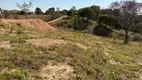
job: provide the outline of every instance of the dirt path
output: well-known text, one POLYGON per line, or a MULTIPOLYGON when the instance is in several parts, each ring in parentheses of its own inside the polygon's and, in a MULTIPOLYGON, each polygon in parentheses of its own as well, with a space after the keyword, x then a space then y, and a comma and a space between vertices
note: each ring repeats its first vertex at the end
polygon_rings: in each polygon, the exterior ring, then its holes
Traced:
POLYGON ((58 18, 51 21, 47 22, 49 24, 53 23, 63 18, 67 17, 67 15, 63 16, 62 16, 58 18))

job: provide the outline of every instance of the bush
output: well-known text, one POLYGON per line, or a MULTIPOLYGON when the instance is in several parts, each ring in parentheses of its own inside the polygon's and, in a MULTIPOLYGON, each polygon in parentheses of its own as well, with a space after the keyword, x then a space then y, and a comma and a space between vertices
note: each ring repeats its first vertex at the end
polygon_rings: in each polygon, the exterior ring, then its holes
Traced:
POLYGON ((14 29, 17 35, 18 34, 22 34, 24 29, 21 27, 21 24, 15 24, 17 25, 12 25, 11 27, 11 31, 10 32, 12 33, 14 29))
POLYGON ((70 19, 69 23, 68 24, 69 29, 70 27, 74 29, 75 30, 83 30, 87 29, 89 25, 88 26, 88 21, 80 17, 75 16, 77 17, 70 19))
POLYGON ((14 14, 14 19, 19 19, 19 18, 18 14, 14 14))
POLYGON ((26 71, 21 69, 20 71, 12 72, 0 74, 0 79, 5 80, 27 80, 26 76, 27 78, 27 72, 26 71))
POLYGON ((116 26, 116 22, 115 17, 112 17, 108 15, 100 15, 99 18, 99 23, 102 23, 107 25, 112 28, 115 26, 116 26))
POLYGON ((23 32, 23 28, 19 26, 17 26, 16 29, 16 34, 21 34, 23 32))
POLYGON ((3 15, 4 13, 4 18, 9 18, 11 14, 9 11, 5 10, 4 9, 3 15))
POLYGON ((138 34, 136 34, 131 37, 132 41, 142 41, 142 35, 138 34))
POLYGON ((92 32, 96 35, 100 36, 109 37, 110 35, 111 32, 112 34, 112 30, 108 28, 108 26, 104 24, 100 24, 94 28, 94 32, 92 32))
POLYGON ((0 27, 2 28, 6 28, 6 24, 0 21, 0 27))
POLYGON ((58 18, 62 16, 61 15, 60 12, 53 12, 55 13, 51 13, 50 16, 50 18, 46 21, 50 21, 58 18))
POLYGON ((19 36, 12 37, 10 41, 10 43, 25 43, 26 41, 26 36, 22 35, 17 35, 19 36))
POLYGON ((67 18, 63 20, 58 22, 59 23, 54 24, 58 27, 69 28, 73 28, 75 30, 84 30, 88 28, 90 24, 87 20, 77 16, 73 17, 69 16, 71 17, 67 17, 67 18))

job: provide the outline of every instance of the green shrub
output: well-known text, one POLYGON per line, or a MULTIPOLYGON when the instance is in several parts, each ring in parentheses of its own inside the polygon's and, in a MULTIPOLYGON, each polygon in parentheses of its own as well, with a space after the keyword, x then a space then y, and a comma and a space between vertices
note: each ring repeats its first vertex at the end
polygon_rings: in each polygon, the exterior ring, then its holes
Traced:
POLYGON ((0 22, 0 27, 2 28, 6 28, 8 26, 6 24, 1 21, 0 22))
POLYGON ((19 35, 11 37, 10 42, 11 43, 25 43, 26 41, 26 36, 22 35, 19 35))
POLYGON ((142 35, 140 34, 136 34, 131 37, 132 41, 142 41, 142 35))
POLYGON ((11 14, 9 11, 5 10, 3 11, 4 17, 5 18, 9 18, 11 14))
POLYGON ((94 28, 94 34, 100 36, 109 37, 112 32, 112 31, 109 27, 108 29, 108 25, 102 24, 100 24, 94 28))
POLYGON ((23 32, 23 28, 20 26, 16 26, 15 31, 16 29, 16 34, 21 34, 23 32))
POLYGON ((18 14, 14 14, 14 19, 19 19, 19 18, 18 14))
POLYGON ((1 74, 0 75, 0 79, 3 80, 27 80, 27 71, 26 71, 22 69, 21 70, 13 72, 9 72, 1 74))
POLYGON ((115 17, 112 17, 108 15, 100 15, 99 18, 99 23, 102 23, 107 25, 112 28, 113 27, 115 26, 116 22, 115 17))

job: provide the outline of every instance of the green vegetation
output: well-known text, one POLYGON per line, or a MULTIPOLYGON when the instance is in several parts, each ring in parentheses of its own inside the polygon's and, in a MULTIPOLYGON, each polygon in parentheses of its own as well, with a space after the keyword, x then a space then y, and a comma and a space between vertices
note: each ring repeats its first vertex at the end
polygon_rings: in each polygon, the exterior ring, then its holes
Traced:
POLYGON ((38 7, 35 9, 35 13, 39 15, 43 13, 41 9, 38 7))
POLYGON ((35 11, 36 15, 30 15, 29 9, 33 3, 29 2, 29 4, 25 3, 21 5, 17 4, 21 11, 8 11, 4 14, 5 18, 10 18, 9 12, 16 19, 21 19, 19 14, 25 15, 29 15, 33 18, 41 18, 45 20, 45 21, 49 21, 57 18, 63 15, 67 15, 67 17, 62 17, 64 18, 55 22, 50 24, 54 26, 59 30, 42 32, 34 30, 23 28, 19 25, 11 25, 5 24, 0 21, 0 80, 48 80, 49 74, 52 73, 51 77, 54 79, 58 76, 64 72, 69 75, 67 72, 68 71, 75 76, 69 76, 68 80, 142 80, 142 49, 141 44, 142 46, 141 19, 138 18, 142 16, 138 15, 137 9, 141 10, 141 5, 134 5, 139 3, 132 1, 123 1, 121 2, 116 2, 112 3, 110 9, 100 9, 100 6, 93 5, 93 6, 80 9, 77 10, 74 6, 69 10, 64 10, 60 11, 60 8, 55 9, 54 7, 50 8, 45 13, 38 7, 35 11), (52 71, 47 69, 51 68, 55 69, 52 71), (63 66, 63 69, 58 70, 61 66, 63 66), (140 41, 138 42, 132 42, 134 41, 140 41), (124 40, 126 44, 124 44, 124 40), (67 68, 69 65, 69 69, 67 68), (48 77, 44 77, 44 75, 48 77))
MULTIPOLYGON (((21 35, 21 36, 25 34, 25 37, 27 33, 24 32, 21 34, 18 34, 13 38, 17 40, 15 42, 15 40, 10 43, 11 45, 10 49, 2 48, 0 50, 1 54, 0 55, 0 73, 1 71, 0 79, 13 79, 26 80, 32 77, 33 78, 38 80, 40 79, 44 79, 39 75, 39 70, 43 65, 47 65, 49 61, 56 61, 56 63, 62 63, 66 62, 70 66, 74 67, 76 76, 72 79, 77 80, 91 80, 95 79, 102 80, 120 80, 127 79, 125 80, 134 79, 140 79, 141 71, 141 67, 140 63, 141 57, 141 52, 142 48, 138 48, 139 44, 137 43, 131 42, 131 44, 126 45, 122 45, 122 41, 118 40, 114 41, 113 39, 109 38, 98 37, 87 33, 82 33, 78 31, 73 31, 66 29, 59 28, 58 31, 45 33, 43 37, 39 39, 45 38, 56 39, 60 39, 66 41, 70 41, 72 42, 81 44, 86 46, 87 48, 88 49, 81 48, 74 44, 69 43, 65 44, 58 44, 51 46, 45 47, 47 46, 38 47, 27 42, 30 38, 28 38, 20 37, 20 39, 24 39, 24 42, 19 42, 19 37, 21 35), (57 52, 54 55, 53 52, 57 52), (108 53, 110 55, 105 55, 108 53)), ((11 41, 11 40, 10 36, 7 36, 7 41, 11 41)), ((41 35, 44 33, 37 33, 41 35)))
POLYGON ((80 17, 74 16, 76 17, 70 17, 64 18, 64 19, 59 21, 54 24, 51 24, 58 27, 71 28, 75 30, 81 30, 79 31, 84 30, 85 30, 89 28, 89 25, 93 24, 91 22, 87 23, 89 22, 87 20, 80 17))

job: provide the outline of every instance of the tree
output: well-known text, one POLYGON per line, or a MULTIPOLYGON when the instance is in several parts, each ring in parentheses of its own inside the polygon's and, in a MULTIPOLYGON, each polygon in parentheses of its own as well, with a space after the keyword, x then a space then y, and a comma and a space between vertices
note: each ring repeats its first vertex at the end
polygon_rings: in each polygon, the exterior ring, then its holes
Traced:
POLYGON ((68 11, 66 10, 62 10, 61 13, 62 15, 66 15, 68 11))
POLYGON ((79 10, 78 15, 82 17, 87 18, 87 21, 90 19, 95 17, 96 15, 97 14, 93 11, 94 10, 89 7, 85 7, 87 8, 83 8, 79 10))
POLYGON ((50 8, 44 13, 47 14, 53 14, 55 12, 55 8, 53 7, 51 8, 50 8))
POLYGON ((100 6, 99 6, 94 5, 90 7, 96 14, 95 19, 97 19, 98 18, 101 11, 100 8, 100 6))
POLYGON ((75 16, 77 11, 75 6, 73 6, 68 12, 67 10, 67 15, 70 16, 75 16))
POLYGON ((35 14, 38 14, 39 15, 43 13, 41 9, 38 7, 35 9, 35 14))
POLYGON ((101 11, 101 15, 102 14, 112 15, 113 14, 113 10, 111 9, 102 9, 101 11))
POLYGON ((30 0, 29 3, 24 2, 23 4, 16 3, 16 5, 23 13, 24 11, 24 14, 26 17, 27 18, 26 12, 27 14, 29 12, 31 7, 32 7, 32 2, 30 0))
POLYGON ((134 0, 129 0, 125 1, 121 1, 119 2, 117 1, 112 3, 111 6, 112 10, 116 10, 117 8, 117 12, 119 15, 118 14, 117 19, 122 28, 125 30, 125 36, 124 43, 127 44, 129 40, 128 32, 129 32, 130 27, 133 27, 134 26, 134 22, 136 18, 134 17, 137 17, 142 11, 142 3, 139 3, 134 0))
POLYGON ((113 27, 115 26, 116 22, 115 17, 114 17, 107 15, 100 15, 99 18, 99 25, 103 23, 103 24, 107 25, 112 28, 113 27))

